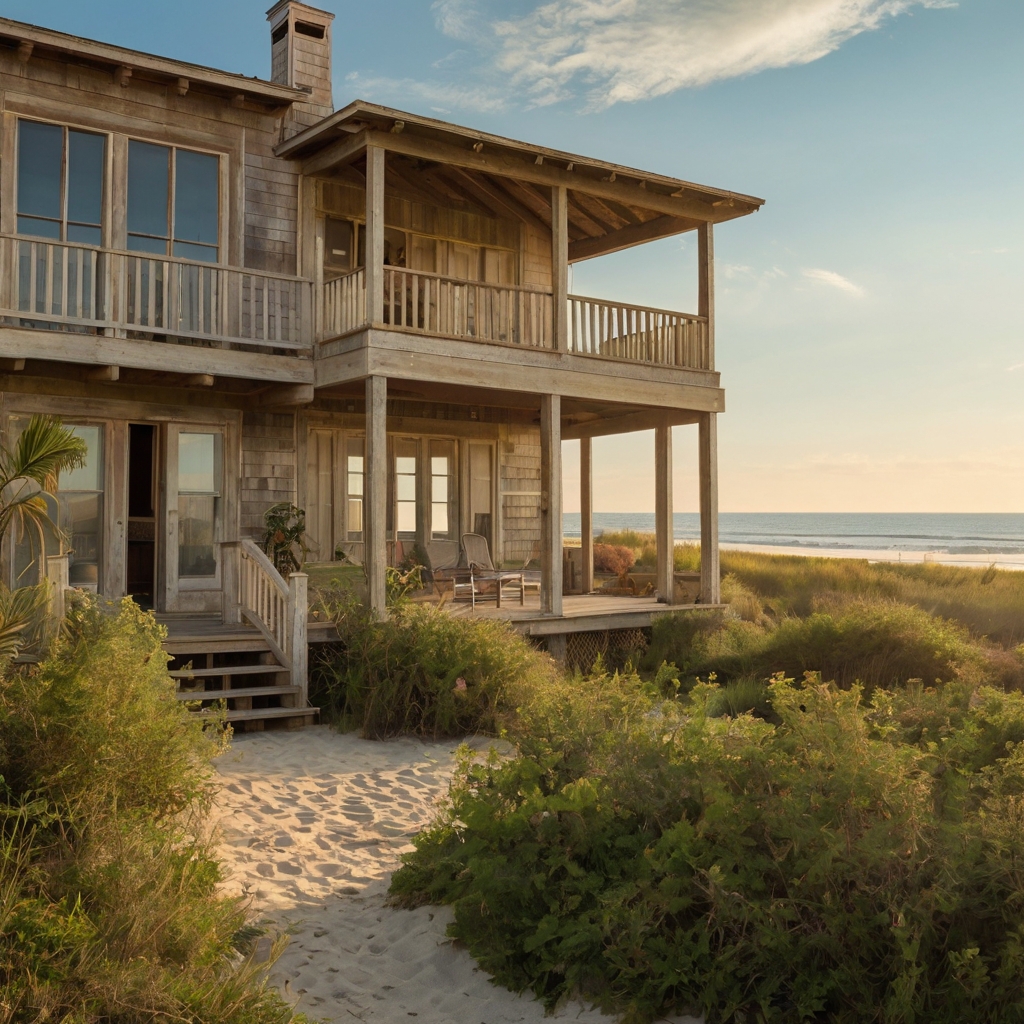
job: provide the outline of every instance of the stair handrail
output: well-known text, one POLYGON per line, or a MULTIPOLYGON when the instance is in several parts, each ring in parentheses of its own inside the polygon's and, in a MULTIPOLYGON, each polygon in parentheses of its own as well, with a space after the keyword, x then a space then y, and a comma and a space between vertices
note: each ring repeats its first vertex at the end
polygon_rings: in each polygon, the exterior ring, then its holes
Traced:
POLYGON ((238 590, 239 608, 243 616, 260 631, 284 668, 291 669, 293 629, 290 602, 290 588, 264 551, 252 539, 244 538, 239 543, 239 567, 238 590))

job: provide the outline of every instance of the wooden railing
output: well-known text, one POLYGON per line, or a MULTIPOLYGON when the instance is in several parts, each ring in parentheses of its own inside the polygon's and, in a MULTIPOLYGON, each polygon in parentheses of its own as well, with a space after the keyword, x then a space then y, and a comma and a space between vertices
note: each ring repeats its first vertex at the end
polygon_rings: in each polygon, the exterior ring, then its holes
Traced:
POLYGON ((239 605, 241 614, 262 632, 268 643, 283 665, 289 667, 291 631, 288 614, 289 587, 265 553, 251 539, 243 539, 239 544, 239 605))
POLYGON ((365 271, 362 267, 327 282, 323 284, 321 333, 322 337, 331 338, 345 334, 366 324, 366 294, 365 271))
POLYGON ((569 295, 569 351, 584 355, 696 369, 711 369, 706 318, 670 311, 569 295))
POLYGON ((135 333, 204 340, 219 346, 242 345, 288 350, 309 350, 312 339, 312 282, 303 279, 174 258, 4 235, 0 237, 0 316, 16 317, 26 326, 131 336, 135 333))

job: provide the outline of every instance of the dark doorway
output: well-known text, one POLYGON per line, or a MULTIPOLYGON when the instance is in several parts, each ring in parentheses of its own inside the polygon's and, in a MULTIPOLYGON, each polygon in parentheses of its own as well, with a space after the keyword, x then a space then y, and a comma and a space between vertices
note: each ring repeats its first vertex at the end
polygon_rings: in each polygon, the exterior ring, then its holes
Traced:
POLYGON ((128 478, 127 581, 127 592, 143 609, 154 608, 156 589, 156 427, 150 424, 129 424, 128 478))

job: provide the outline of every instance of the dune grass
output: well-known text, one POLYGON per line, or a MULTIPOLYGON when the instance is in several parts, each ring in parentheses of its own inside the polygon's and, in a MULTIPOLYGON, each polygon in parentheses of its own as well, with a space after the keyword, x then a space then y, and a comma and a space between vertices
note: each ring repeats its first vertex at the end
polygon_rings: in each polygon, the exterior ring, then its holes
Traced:
POLYGON ((65 634, 39 667, 21 670, 5 667, 0 690, 0 1022, 66 1021, 81 1024, 188 1021, 192 1024, 289 1024, 296 1016, 265 984, 266 967, 252 961, 254 936, 244 903, 218 895, 219 872, 206 823, 213 792, 211 758, 223 748, 221 734, 204 728, 176 698, 156 620, 126 600, 115 614, 102 613, 93 601, 83 600, 70 611, 65 634))

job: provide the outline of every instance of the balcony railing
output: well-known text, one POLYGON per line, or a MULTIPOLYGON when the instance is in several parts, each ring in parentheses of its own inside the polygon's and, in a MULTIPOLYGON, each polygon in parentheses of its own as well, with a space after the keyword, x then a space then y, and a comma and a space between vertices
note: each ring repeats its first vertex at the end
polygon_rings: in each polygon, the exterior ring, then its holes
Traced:
MULTIPOLYGON (((454 338, 553 350, 553 293, 547 290, 460 280, 436 274, 384 266, 384 303, 377 321, 397 330, 454 338)), ((578 355, 692 369, 711 369, 706 318, 671 311, 569 295, 568 300, 568 351, 578 355)), ((365 270, 361 268, 323 284, 321 340, 330 340, 363 328, 367 323, 365 270)))
POLYGON ((299 278, 159 256, 6 235, 0 237, 0 317, 15 318, 21 325, 82 333, 111 333, 116 336, 194 339, 221 347, 241 346, 282 350, 309 351, 312 335, 312 282, 299 278))

